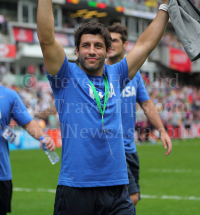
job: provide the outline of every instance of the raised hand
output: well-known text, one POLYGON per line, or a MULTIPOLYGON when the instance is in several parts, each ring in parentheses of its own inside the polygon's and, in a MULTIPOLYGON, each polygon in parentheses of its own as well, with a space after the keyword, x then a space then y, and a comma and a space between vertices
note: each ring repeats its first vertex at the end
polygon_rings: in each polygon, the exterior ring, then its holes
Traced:
POLYGON ((163 0, 163 3, 168 5, 168 0, 163 0))

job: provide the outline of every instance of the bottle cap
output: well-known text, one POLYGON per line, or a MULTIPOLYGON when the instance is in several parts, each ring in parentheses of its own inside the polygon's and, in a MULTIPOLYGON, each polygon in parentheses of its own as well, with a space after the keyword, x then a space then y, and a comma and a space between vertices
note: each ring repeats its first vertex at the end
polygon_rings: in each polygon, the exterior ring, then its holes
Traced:
POLYGON ((43 135, 41 138, 40 136, 40 140, 43 140, 44 139, 43 135))

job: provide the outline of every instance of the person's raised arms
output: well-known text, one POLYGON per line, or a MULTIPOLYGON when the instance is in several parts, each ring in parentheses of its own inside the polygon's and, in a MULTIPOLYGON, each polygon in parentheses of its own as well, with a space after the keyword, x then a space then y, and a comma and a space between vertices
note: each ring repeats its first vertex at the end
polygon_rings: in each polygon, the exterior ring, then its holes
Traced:
POLYGON ((38 0, 37 21, 37 26, 38 36, 43 55, 44 58, 44 62, 46 66, 48 73, 54 76, 57 74, 61 67, 64 61, 65 57, 64 49, 63 48, 60 42, 55 39, 54 34, 54 19, 52 7, 52 0, 38 0))
MULTIPOLYGON (((143 64, 147 58, 157 45, 161 38, 166 28, 169 18, 168 12, 163 10, 159 10, 157 16, 149 26, 143 33, 139 38, 135 46, 128 54, 126 58, 127 59, 129 76, 132 79, 143 64)), ((164 0, 164 4, 168 4, 168 0, 164 0)))

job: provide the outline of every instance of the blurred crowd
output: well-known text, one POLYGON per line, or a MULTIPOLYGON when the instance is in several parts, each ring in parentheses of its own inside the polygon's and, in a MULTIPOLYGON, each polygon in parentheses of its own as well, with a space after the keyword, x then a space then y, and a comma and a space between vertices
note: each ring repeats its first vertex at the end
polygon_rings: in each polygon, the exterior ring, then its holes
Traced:
POLYGON ((180 49, 184 51, 183 45, 182 44, 176 35, 171 33, 165 33, 162 38, 161 41, 161 43, 167 45, 167 46, 171 46, 175 48, 180 49))
MULTIPOLYGON (((200 119, 200 88, 192 86, 181 85, 175 78, 159 78, 154 80, 154 82, 146 83, 146 87, 151 99, 156 106, 157 110, 161 115, 161 117, 165 124, 179 125, 176 123, 182 123, 186 124, 192 121, 198 122, 200 119), (180 120, 175 120, 178 118, 180 120)), ((144 79, 145 81, 145 76, 144 79)))
MULTIPOLYGON (((199 123, 200 119, 200 88, 192 86, 181 85, 176 79, 164 78, 160 78, 156 79, 152 82, 143 74, 143 79, 145 82, 147 91, 151 99, 155 105, 157 110, 166 129, 167 130, 173 129, 173 138, 174 136, 174 132, 177 132, 176 137, 180 137, 180 131, 183 126, 189 132, 191 132, 191 127, 193 123, 199 123)), ((143 140, 150 137, 145 134, 154 132, 154 128, 148 120, 146 116, 138 104, 136 111, 136 129, 140 128, 139 131, 142 137, 144 134, 143 140)))
MULTIPOLYGON (((39 123, 42 128, 58 128, 59 126, 59 122, 58 115, 55 108, 53 95, 51 91, 46 89, 46 87, 44 91, 41 87, 31 88, 26 88, 12 85, 12 86, 7 85, 4 83, 0 82, 0 85, 2 85, 16 91, 24 103, 27 108, 28 111, 33 118, 39 123)), ((15 126, 17 125, 12 119, 11 126, 15 126)), ((14 108, 18 108, 17 104, 14 104, 17 106, 14 108)))

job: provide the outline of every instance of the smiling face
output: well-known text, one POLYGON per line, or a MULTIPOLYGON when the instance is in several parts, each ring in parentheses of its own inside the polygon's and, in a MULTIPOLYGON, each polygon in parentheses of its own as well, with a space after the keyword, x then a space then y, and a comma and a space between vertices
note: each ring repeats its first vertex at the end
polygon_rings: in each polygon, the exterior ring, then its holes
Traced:
POLYGON ((104 63, 107 56, 106 47, 106 45, 103 37, 99 35, 88 34, 84 34, 81 38, 79 49, 77 47, 76 50, 76 54, 79 60, 81 68, 88 74, 93 75, 101 76, 102 74, 104 63))
POLYGON ((123 57, 124 57, 127 46, 127 42, 123 43, 121 38, 122 38, 121 34, 113 32, 109 33, 111 34, 112 42, 112 48, 110 49, 109 58, 119 58, 123 59, 123 57))

